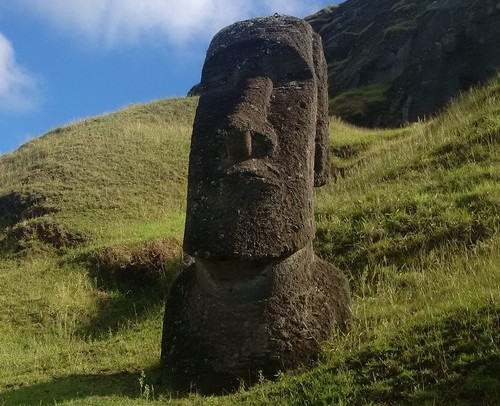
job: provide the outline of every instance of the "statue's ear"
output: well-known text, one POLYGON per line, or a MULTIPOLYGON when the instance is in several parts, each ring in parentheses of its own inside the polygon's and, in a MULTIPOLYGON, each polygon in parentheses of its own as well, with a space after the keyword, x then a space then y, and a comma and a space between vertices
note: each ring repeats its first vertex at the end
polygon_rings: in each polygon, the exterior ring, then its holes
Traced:
POLYGON ((317 114, 316 123, 315 146, 314 171, 314 187, 322 186, 327 182, 329 175, 330 155, 329 132, 328 99, 327 66, 323 50, 321 37, 314 32, 313 45, 313 54, 316 78, 317 82, 317 114))

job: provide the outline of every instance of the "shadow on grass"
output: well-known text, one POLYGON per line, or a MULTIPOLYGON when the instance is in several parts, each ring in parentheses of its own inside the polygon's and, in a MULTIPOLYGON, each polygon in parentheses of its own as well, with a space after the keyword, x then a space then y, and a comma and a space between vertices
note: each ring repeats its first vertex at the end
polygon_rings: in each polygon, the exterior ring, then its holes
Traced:
POLYGON ((122 329, 147 319, 152 315, 156 315, 164 310, 166 295, 156 292, 149 294, 125 294, 118 292, 111 297, 101 299, 98 309, 94 317, 84 326, 78 332, 82 337, 100 339, 106 336, 117 332, 122 329))
POLYGON ((140 384, 139 383, 140 373, 123 372, 112 374, 93 374, 73 375, 56 378, 49 382, 41 383, 0 392, 0 405, 11 406, 24 405, 28 406, 43 405, 53 405, 61 402, 93 396, 122 396, 132 398, 137 398, 141 396, 140 384))
POLYGON ((102 267, 97 264, 94 258, 84 255, 76 261, 84 265, 90 277, 96 281, 96 293, 99 299, 97 312, 94 316, 79 332, 82 336, 98 339, 127 327, 131 324, 143 321, 152 315, 156 316, 163 311, 170 287, 182 268, 180 257, 148 268, 147 265, 135 263, 116 267, 103 278, 102 267))

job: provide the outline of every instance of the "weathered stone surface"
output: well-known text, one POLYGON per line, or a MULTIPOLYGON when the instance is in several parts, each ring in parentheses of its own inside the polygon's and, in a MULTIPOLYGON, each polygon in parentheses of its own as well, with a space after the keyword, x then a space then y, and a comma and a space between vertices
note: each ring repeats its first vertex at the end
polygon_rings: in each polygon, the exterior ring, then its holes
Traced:
POLYGON ((315 257, 311 243, 314 236, 313 187, 326 183, 329 157, 326 76, 326 66, 319 37, 305 21, 295 18, 276 15, 237 23, 224 29, 215 36, 208 50, 201 81, 201 95, 193 129, 188 180, 188 196, 184 248, 195 260, 181 275, 172 288, 166 307, 162 348, 162 368, 166 379, 180 389, 192 387, 210 393, 236 389, 240 380, 256 382, 259 371, 268 377, 315 359, 319 353, 319 345, 334 328, 344 328, 349 322, 349 293, 346 279, 339 270, 315 257))
POLYGON ((327 77, 320 51, 313 44, 318 41, 308 24, 293 19, 271 18, 244 22, 226 28, 215 37, 208 51, 202 75, 202 91, 193 130, 188 181, 188 204, 184 246, 186 251, 194 257, 226 259, 241 258, 253 259, 285 256, 303 247, 312 239, 314 227, 312 210, 313 172, 316 144, 319 150, 316 167, 318 183, 324 182, 328 149, 323 146, 327 138, 326 93, 322 93, 318 104, 318 88, 325 85, 318 82, 317 77, 327 77))
POLYGON ((322 37, 330 76, 329 85, 332 113, 356 124, 372 126, 395 126, 437 113, 450 99, 472 85, 484 83, 500 66, 500 48, 497 43, 500 36, 500 10, 497 0, 348 0, 336 7, 329 7, 307 18, 313 27, 322 37), (347 92, 358 88, 361 92, 355 104, 347 92), (378 84, 383 91, 374 95, 370 85, 378 84), (344 93, 347 97, 343 100, 335 99, 344 93))
POLYGON ((258 382, 259 373, 268 378, 272 378, 280 371, 284 371, 315 361, 320 351, 320 345, 335 328, 345 329, 350 319, 348 285, 345 276, 333 266, 315 257, 310 245, 287 258, 270 262, 212 261, 198 261, 182 273, 171 290, 166 309, 163 343, 162 366, 169 383, 180 389, 195 388, 204 393, 216 393, 238 389, 241 380, 250 384, 258 382))

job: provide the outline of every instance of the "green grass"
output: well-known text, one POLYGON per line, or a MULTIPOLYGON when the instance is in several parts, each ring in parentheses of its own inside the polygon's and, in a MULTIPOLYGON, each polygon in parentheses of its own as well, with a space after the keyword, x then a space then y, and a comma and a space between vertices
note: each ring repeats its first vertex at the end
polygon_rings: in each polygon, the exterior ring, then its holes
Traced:
POLYGON ((14 191, 25 194, 36 194, 44 197, 41 206, 56 207, 57 211, 51 218, 67 227, 91 234, 95 241, 102 244, 112 239, 121 240, 125 239, 138 240, 156 235, 163 229, 172 229, 170 234, 178 235, 185 206, 184 199, 186 184, 189 137, 197 98, 160 101, 143 106, 133 106, 116 113, 87 120, 53 130, 46 135, 30 142, 11 154, 3 156, 0 162, 0 193, 14 191))
POLYGON ((391 12, 394 13, 400 13, 409 12, 413 11, 418 8, 418 4, 411 2, 408 3, 404 0, 398 2, 391 7, 391 12))
POLYGON ((449 244, 456 244, 463 249, 494 236, 498 229, 500 208, 498 150, 500 119, 500 108, 496 94, 498 85, 493 84, 487 96, 482 91, 477 91, 464 100, 453 104, 447 112, 431 122, 418 124, 404 129, 384 131, 365 136, 361 130, 347 143, 344 136, 334 137, 342 130, 332 129, 334 164, 350 175, 319 192, 316 206, 318 230, 317 251, 327 259, 338 264, 343 269, 349 269, 355 280, 378 264, 410 268, 442 247, 446 249, 449 244))
POLYGON ((414 20, 402 20, 404 21, 400 21, 393 25, 384 29, 383 36, 384 40, 391 36, 400 35, 398 34, 409 32, 407 31, 412 31, 416 30, 417 26, 417 22, 414 20))
POLYGON ((378 83, 346 91, 342 93, 330 100, 329 105, 330 114, 336 116, 349 118, 349 121, 357 122, 365 118, 365 117, 374 115, 382 105, 386 104, 388 100, 386 94, 390 87, 390 85, 386 83, 378 83))
POLYGON ((500 284, 499 205, 500 75, 486 87, 472 91, 431 121, 393 130, 365 130, 331 119, 332 182, 316 192, 315 204, 317 228, 316 253, 343 269, 351 281, 354 322, 349 334, 334 334, 326 344, 318 366, 278 376, 276 382, 262 381, 252 388, 218 398, 172 393, 157 383, 163 305, 168 284, 180 269, 180 252, 174 251, 148 289, 130 289, 120 284, 102 284, 95 270, 111 262, 115 273, 122 269, 148 270, 146 253, 160 253, 154 249, 161 241, 182 238, 189 134, 197 99, 163 100, 63 127, 27 144, 15 152, 0 157, 0 197, 15 193, 28 202, 22 217, 3 211, 0 220, 0 405, 216 405, 500 405, 500 284), (51 233, 82 237, 75 245, 55 245, 51 233))

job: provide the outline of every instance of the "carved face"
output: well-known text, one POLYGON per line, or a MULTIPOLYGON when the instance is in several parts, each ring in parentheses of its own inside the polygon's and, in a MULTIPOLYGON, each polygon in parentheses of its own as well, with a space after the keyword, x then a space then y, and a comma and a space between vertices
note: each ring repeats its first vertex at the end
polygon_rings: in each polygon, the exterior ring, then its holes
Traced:
POLYGON ((235 258, 257 260, 282 257, 297 251, 312 240, 314 233, 312 203, 314 180, 318 103, 318 82, 313 55, 315 38, 310 27, 302 20, 278 17, 257 20, 249 27, 247 22, 238 23, 220 33, 214 38, 205 63, 202 76, 202 91, 193 129, 188 182, 188 201, 184 248, 190 254, 196 257, 223 260, 235 258))

